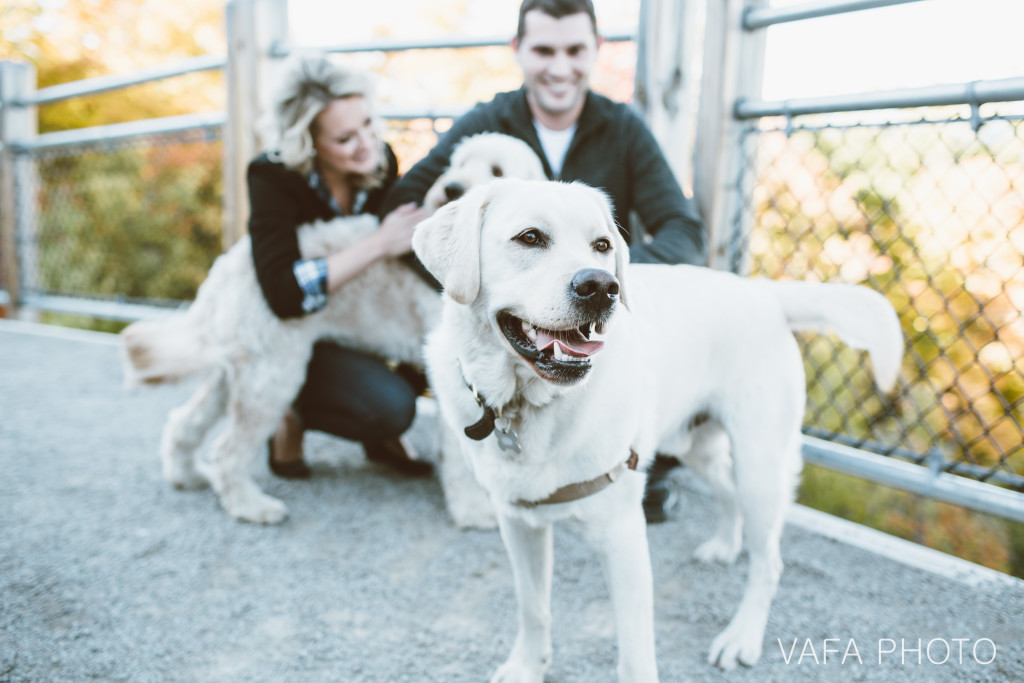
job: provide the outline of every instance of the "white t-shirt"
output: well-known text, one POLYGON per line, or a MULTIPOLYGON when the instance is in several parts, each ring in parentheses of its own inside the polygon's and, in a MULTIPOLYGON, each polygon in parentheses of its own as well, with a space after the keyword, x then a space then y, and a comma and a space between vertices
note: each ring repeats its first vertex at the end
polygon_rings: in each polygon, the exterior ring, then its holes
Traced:
POLYGON ((575 123, 563 130, 550 130, 534 119, 534 124, 543 150, 551 168, 553 176, 557 179, 560 175, 566 153, 577 127, 575 123))

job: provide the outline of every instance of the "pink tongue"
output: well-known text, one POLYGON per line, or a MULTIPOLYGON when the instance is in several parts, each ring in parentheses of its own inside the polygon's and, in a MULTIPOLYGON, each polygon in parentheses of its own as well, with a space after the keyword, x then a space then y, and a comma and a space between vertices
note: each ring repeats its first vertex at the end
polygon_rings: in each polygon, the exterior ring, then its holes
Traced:
POLYGON ((537 331, 538 335, 535 343, 538 349, 542 351, 552 346, 557 341, 561 347, 562 351, 576 356, 587 357, 592 355, 600 350, 604 345, 604 341, 585 341, 579 335, 573 334, 572 340, 567 340, 563 337, 568 335, 569 333, 559 336, 553 336, 549 331, 538 329, 537 331))

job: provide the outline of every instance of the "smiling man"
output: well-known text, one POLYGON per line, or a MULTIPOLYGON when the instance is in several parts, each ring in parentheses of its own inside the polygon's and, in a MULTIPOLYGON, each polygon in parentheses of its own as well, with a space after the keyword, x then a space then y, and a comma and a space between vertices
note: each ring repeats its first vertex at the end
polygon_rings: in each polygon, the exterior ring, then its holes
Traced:
POLYGON ((524 87, 529 108, 537 124, 550 132, 572 131, 580 117, 586 100, 589 76, 596 62, 600 41, 589 15, 581 12, 558 18, 537 9, 521 15, 521 27, 511 43, 524 76, 524 87))
MULTIPOLYGON (((612 202, 614 217, 630 249, 630 258, 633 263, 706 264, 705 230, 694 204, 684 195, 650 130, 630 107, 593 92, 588 84, 601 44, 592 0, 526 0, 520 7, 517 35, 510 43, 523 74, 523 86, 518 90, 499 94, 489 102, 479 104, 457 121, 425 158, 413 167, 388 195, 382 209, 384 213, 406 202, 421 202, 430 186, 448 167, 453 148, 464 138, 482 132, 504 133, 525 141, 540 157, 549 180, 580 181, 605 192, 612 202), (636 219, 650 239, 634 239, 630 221, 636 219)), ((665 462, 659 462, 652 471, 645 507, 649 521, 661 521, 669 502, 668 490, 662 479, 665 462)))

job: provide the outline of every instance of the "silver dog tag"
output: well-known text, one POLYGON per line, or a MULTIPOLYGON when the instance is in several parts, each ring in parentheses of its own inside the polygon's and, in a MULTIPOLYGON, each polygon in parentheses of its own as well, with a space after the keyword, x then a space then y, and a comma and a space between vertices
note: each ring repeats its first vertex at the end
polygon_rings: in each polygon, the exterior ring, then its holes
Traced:
POLYGON ((509 418, 498 418, 495 422, 495 429, 494 433, 498 441, 499 447, 505 451, 512 451, 517 454, 521 453, 521 447, 516 432, 511 428, 511 424, 509 418))

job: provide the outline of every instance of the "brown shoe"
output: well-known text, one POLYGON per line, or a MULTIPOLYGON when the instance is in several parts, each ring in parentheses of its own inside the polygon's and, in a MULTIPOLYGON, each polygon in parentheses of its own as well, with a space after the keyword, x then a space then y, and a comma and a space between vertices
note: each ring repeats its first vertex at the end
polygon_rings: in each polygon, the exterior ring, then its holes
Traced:
POLYGON ((302 446, 305 429, 297 415, 293 411, 289 411, 282 420, 275 434, 268 440, 269 466, 272 473, 279 477, 289 479, 309 479, 313 473, 303 460, 302 446))
POLYGON ((363 445, 368 461, 387 466, 406 476, 413 477, 427 477, 433 474, 433 466, 430 462, 412 459, 409 455, 399 438, 386 439, 364 442, 363 445))

